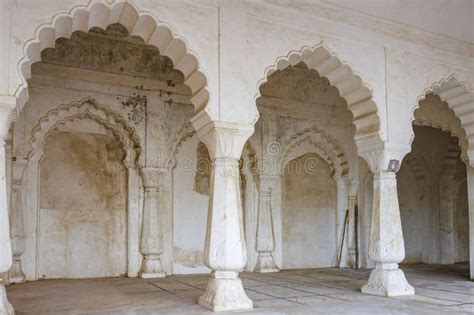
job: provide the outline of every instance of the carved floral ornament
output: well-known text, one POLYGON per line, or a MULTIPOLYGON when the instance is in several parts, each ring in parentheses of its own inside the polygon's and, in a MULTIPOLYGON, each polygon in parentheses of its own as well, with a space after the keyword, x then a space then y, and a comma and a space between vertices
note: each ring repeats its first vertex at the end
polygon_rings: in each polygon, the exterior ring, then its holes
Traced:
POLYGON ((28 158, 34 160, 39 160, 43 155, 43 147, 50 134, 66 123, 77 120, 88 119, 92 120, 111 131, 114 135, 123 145, 126 155, 124 162, 127 167, 131 166, 136 162, 139 167, 141 164, 141 151, 140 140, 132 128, 128 127, 126 121, 121 118, 118 114, 106 108, 99 105, 95 99, 91 98, 85 98, 80 101, 61 105, 56 109, 50 111, 43 117, 39 121, 32 131, 32 137, 30 141, 30 146, 31 150, 28 158))
POLYGON ((184 84, 191 89, 191 101, 195 108, 195 115, 205 109, 210 95, 207 89, 207 78, 199 67, 195 54, 189 51, 184 40, 175 35, 169 26, 162 23, 152 14, 147 12, 141 12, 128 2, 118 1, 114 3, 110 3, 103 1, 90 1, 87 6, 82 5, 76 6, 68 12, 62 12, 55 15, 49 24, 44 24, 37 28, 34 38, 26 42, 24 48, 24 57, 18 62, 18 72, 21 81, 14 95, 19 99, 20 110, 28 99, 27 80, 31 78, 31 67, 33 63, 41 61, 41 52, 47 48, 54 48, 56 39, 63 38, 70 38, 73 33, 77 31, 87 32, 92 28, 99 28, 105 30, 109 25, 118 23, 124 26, 130 35, 140 37, 149 45, 155 46, 163 56, 170 58, 175 69, 180 71, 184 77, 184 84))

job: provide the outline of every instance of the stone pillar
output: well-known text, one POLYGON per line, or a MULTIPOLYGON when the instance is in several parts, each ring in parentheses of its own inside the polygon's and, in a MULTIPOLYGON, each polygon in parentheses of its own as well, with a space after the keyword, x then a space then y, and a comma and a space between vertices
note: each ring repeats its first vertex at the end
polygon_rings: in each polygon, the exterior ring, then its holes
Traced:
POLYGON ((212 162, 212 167, 209 197, 209 208, 204 256, 206 264, 213 272, 205 293, 198 300, 199 304, 214 311, 240 310, 253 308, 253 303, 247 296, 243 288, 242 281, 237 275, 244 268, 247 258, 247 254, 243 226, 243 220, 239 180, 240 180, 238 163, 244 144, 253 132, 253 126, 219 122, 210 122, 197 130, 198 137, 208 148, 212 162))
POLYGON ((13 255, 13 262, 9 275, 11 283, 21 283, 25 282, 25 275, 22 268, 21 257, 24 252, 26 243, 25 238, 24 217, 22 185, 23 174, 27 163, 27 160, 18 158, 13 164, 13 168, 10 215, 11 234, 13 255))
POLYGON ((140 248, 141 252, 144 257, 142 265, 142 270, 140 274, 141 278, 154 278, 165 277, 165 273, 163 271, 161 261, 161 256, 163 252, 162 239, 160 228, 159 211, 158 207, 159 189, 161 178, 166 169, 158 168, 145 167, 141 169, 144 188, 144 206, 142 220, 142 226, 140 248))
MULTIPOLYGON (((10 237, 9 223, 8 204, 6 180, 6 145, 5 141, 8 135, 8 130, 11 122, 15 115, 15 111, 16 99, 9 97, 0 97, 0 274, 4 274, 9 271, 12 264, 12 253, 10 237)), ((14 314, 14 309, 7 299, 5 287, 4 283, 4 279, 1 279, 0 286, 0 314, 14 314)))
POLYGON ((369 294, 391 297, 391 296, 410 295, 414 295, 414 289, 407 281, 402 270, 398 268, 398 264, 403 261, 405 253, 397 191, 396 173, 399 169, 402 158, 411 148, 404 146, 391 148, 386 145, 382 148, 362 153, 369 165, 374 176, 373 204, 369 245, 369 258, 375 262, 376 267, 372 270, 367 284, 362 287, 362 292, 369 294))
POLYGON ((272 272, 278 272, 279 270, 272 255, 272 253, 275 247, 274 238, 274 232, 272 212, 272 188, 278 180, 278 176, 265 175, 261 174, 259 178, 259 205, 257 221, 257 238, 256 249, 258 253, 257 262, 255 269, 255 271, 263 273, 272 272))
POLYGON ((439 236, 440 264, 455 264, 456 248, 455 244, 456 240, 455 231, 455 220, 454 216, 455 212, 455 195, 454 197, 455 190, 454 173, 448 172, 443 172, 440 177, 439 188, 439 228, 440 234, 439 236))
POLYGON ((355 207, 357 204, 357 196, 350 195, 348 198, 348 206, 349 214, 348 216, 349 220, 347 234, 347 261, 346 263, 348 267, 355 268, 356 264, 356 254, 355 231, 355 207))
POLYGON ((469 230, 470 264, 470 279, 474 281, 474 163, 470 163, 473 165, 467 167, 467 173, 468 195, 468 203, 469 225, 469 230))
POLYGON ((355 211, 355 207, 357 204, 357 194, 358 182, 352 181, 348 183, 347 191, 348 193, 348 201, 347 203, 349 212, 348 213, 347 241, 347 259, 346 264, 348 267, 355 268, 356 266, 356 230, 355 223, 356 225, 355 211))

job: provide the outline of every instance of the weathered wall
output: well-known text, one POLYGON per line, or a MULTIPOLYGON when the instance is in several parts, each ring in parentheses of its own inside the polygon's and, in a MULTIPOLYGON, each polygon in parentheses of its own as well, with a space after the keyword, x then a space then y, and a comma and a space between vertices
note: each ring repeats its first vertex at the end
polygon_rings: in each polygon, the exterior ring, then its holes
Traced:
POLYGON ((412 151, 405 158, 397 177, 398 181, 398 192, 406 252, 405 263, 434 263, 463 262, 469 260, 468 247, 466 243, 468 236, 467 190, 465 165, 460 159, 460 148, 454 157, 450 155, 449 149, 454 148, 451 144, 452 140, 450 133, 429 127, 414 126, 415 132, 415 138, 412 145, 412 151), (453 169, 449 168, 448 162, 454 158, 453 169), (448 181, 443 186, 443 181, 448 181))
POLYGON ((330 168, 320 157, 314 154, 309 154, 290 161, 284 172, 281 182, 282 188, 282 213, 281 217, 282 223, 282 269, 303 268, 335 267, 336 257, 336 217, 337 213, 336 204, 336 182, 331 176, 330 168), (318 164, 309 171, 301 167, 310 163, 318 164))
POLYGON ((120 144, 111 134, 97 128, 100 133, 94 133, 94 124, 89 125, 85 124, 74 130, 67 128, 50 136, 44 148, 45 155, 40 168, 40 181, 39 248, 39 275, 43 278, 81 278, 115 276, 125 275, 127 271, 126 222, 126 171, 123 165, 124 152, 120 144))
POLYGON ((176 155, 177 164, 173 171, 173 274, 190 273, 209 272, 209 269, 204 265, 203 254, 207 220, 208 206, 208 196, 210 168, 211 166, 209 156, 206 147, 200 142, 195 134, 191 138, 184 143, 176 155))

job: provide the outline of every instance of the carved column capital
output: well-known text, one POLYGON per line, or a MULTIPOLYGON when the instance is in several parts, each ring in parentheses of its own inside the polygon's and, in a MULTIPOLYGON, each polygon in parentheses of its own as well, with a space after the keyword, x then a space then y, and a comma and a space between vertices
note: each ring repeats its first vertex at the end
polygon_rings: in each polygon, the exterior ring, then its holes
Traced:
POLYGON ((399 171, 403 157, 411 151, 411 146, 407 144, 392 143, 386 142, 376 147, 372 148, 364 149, 359 150, 359 155, 363 157, 368 164, 370 169, 373 174, 383 171, 388 172, 393 172, 395 173, 399 171))
POLYGON ((209 123, 198 130, 197 129, 197 134, 200 140, 205 143, 209 151, 210 156, 213 161, 217 159, 222 160, 228 159, 231 160, 236 160, 240 159, 244 145, 248 139, 253 134, 254 130, 253 125, 215 121, 209 123))
POLYGON ((168 170, 164 168, 144 167, 140 169, 140 172, 143 180, 143 184, 145 188, 158 188, 162 185, 162 181, 164 176, 164 174, 166 174, 168 170))

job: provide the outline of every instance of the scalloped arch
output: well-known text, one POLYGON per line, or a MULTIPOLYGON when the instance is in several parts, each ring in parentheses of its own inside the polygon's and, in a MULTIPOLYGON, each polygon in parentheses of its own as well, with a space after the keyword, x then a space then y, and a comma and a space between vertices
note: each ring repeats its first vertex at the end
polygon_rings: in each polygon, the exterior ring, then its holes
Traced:
POLYGON ((416 122, 415 115, 415 111, 420 108, 419 102, 425 99, 427 94, 432 93, 438 96, 442 101, 447 103, 448 107, 454 112, 455 116, 460 122, 460 126, 465 134, 466 144, 462 144, 463 138, 461 132, 454 126, 449 126, 433 121, 426 121, 422 124, 449 131, 460 139, 460 144, 466 152, 463 152, 463 159, 472 166, 474 165, 474 94, 467 81, 462 81, 458 79, 459 75, 453 74, 448 77, 440 80, 434 83, 429 87, 424 89, 422 94, 418 96, 416 102, 411 109, 411 113, 410 120, 416 122))
POLYGON ((333 172, 333 176, 337 178, 344 178, 349 172, 349 164, 346 156, 343 150, 333 137, 321 130, 315 127, 311 127, 299 132, 282 144, 282 149, 279 156, 280 164, 279 162, 280 174, 284 169, 289 161, 301 155, 296 156, 291 152, 302 144, 307 143, 312 144, 312 150, 304 153, 314 152, 318 153, 329 165, 333 172))
POLYGON ((355 126, 355 139, 358 148, 364 146, 363 140, 370 138, 382 142, 380 134, 381 128, 381 120, 379 116, 377 106, 374 100, 372 91, 364 82, 359 74, 355 72, 349 64, 344 62, 328 48, 323 43, 312 47, 304 47, 299 51, 292 51, 287 56, 279 57, 273 65, 267 68, 263 79, 258 82, 257 88, 258 92, 256 98, 261 96, 259 89, 261 85, 265 84, 272 73, 283 70, 290 66, 294 66, 301 62, 305 63, 308 68, 317 71, 320 76, 328 79, 331 85, 336 87, 340 96, 346 100, 348 108, 353 113, 353 123, 355 126))
POLYGON ((41 60, 41 51, 47 48, 54 47, 56 39, 61 37, 70 38, 73 32, 78 31, 86 32, 95 26, 106 30, 108 25, 119 23, 128 29, 130 36, 139 36, 148 44, 157 47, 162 55, 169 57, 173 61, 174 68, 182 72, 185 79, 184 83, 191 89, 191 101, 194 106, 196 114, 205 108, 209 100, 209 93, 207 89, 207 80, 206 76, 199 67, 198 60, 195 55, 188 49, 185 41, 173 33, 168 25, 160 22, 150 13, 141 12, 128 2, 120 2, 110 5, 105 2, 92 1, 86 6, 76 6, 68 12, 62 12, 55 15, 49 24, 40 25, 35 33, 35 37, 24 44, 24 56, 18 64, 18 70, 21 82, 15 94, 18 98, 20 110, 28 99, 27 81, 31 76, 31 67, 33 63, 41 60))
POLYGON ((38 159, 43 155, 43 146, 50 134, 60 126, 68 122, 78 119, 90 119, 100 124, 113 133, 123 145, 127 154, 126 161, 135 162, 140 166, 139 160, 141 152, 140 140, 132 128, 128 127, 125 121, 118 114, 100 106, 94 98, 85 98, 80 101, 61 105, 57 108, 50 111, 44 116, 39 121, 32 131, 32 136, 29 142, 31 150, 28 157, 33 160, 38 159))

